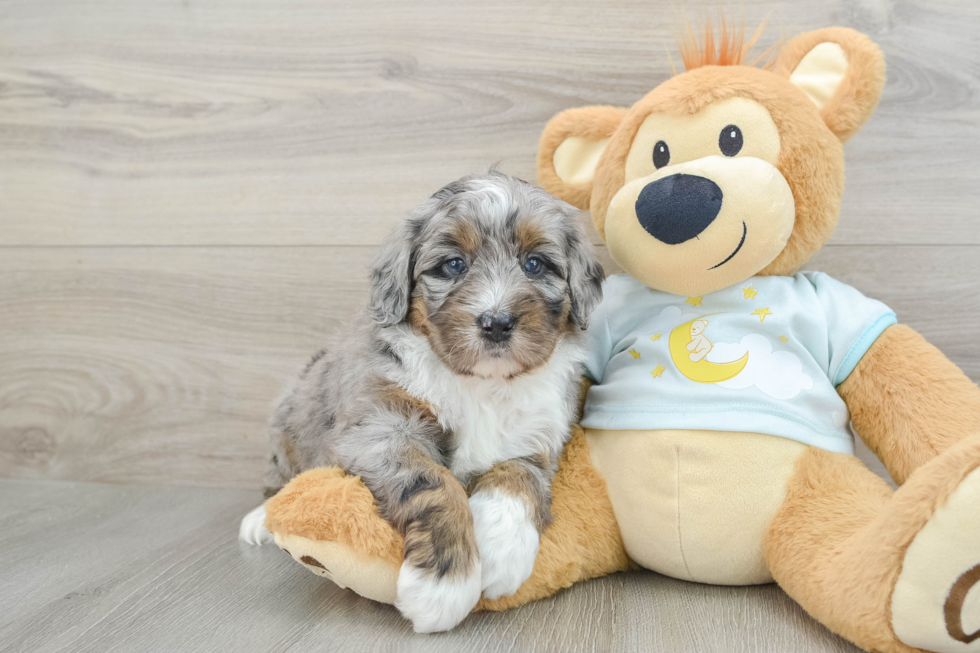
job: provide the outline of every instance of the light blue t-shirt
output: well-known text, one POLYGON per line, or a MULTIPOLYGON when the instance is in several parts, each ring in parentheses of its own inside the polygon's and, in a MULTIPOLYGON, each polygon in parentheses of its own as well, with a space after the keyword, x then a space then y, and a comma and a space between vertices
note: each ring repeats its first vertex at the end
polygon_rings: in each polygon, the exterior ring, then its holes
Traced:
POLYGON ((604 300, 592 316, 587 374, 598 383, 589 390, 582 426, 610 430, 697 429, 764 433, 791 438, 829 451, 854 453, 847 408, 836 391, 884 329, 896 323, 895 314, 885 305, 822 273, 805 271, 794 276, 753 277, 740 284, 702 297, 684 297, 653 290, 626 275, 611 276, 604 284, 604 300))

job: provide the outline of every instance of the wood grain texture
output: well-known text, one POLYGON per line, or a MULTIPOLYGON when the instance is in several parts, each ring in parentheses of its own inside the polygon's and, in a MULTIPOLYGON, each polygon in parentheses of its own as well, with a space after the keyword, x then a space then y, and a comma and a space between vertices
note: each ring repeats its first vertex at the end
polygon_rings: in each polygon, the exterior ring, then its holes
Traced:
POLYGON ((619 574, 575 586, 553 597, 509 612, 472 615, 450 634, 417 636, 392 607, 371 602, 307 572, 275 547, 252 547, 236 542, 237 519, 261 499, 258 492, 190 488, 128 487, 95 484, 0 480, 0 653, 14 652, 197 651, 417 651, 421 652, 650 651, 745 653, 796 651, 847 653, 857 650, 809 618, 800 607, 775 586, 724 588, 684 582, 645 572, 619 574))
MULTIPOLYGON (((0 476, 22 478, 0 482, 0 651, 347 651, 364 649, 437 651, 618 650, 721 651, 852 651, 775 587, 729 588, 695 585, 642 571, 599 579, 513 612, 474 616, 449 635, 416 638, 394 610, 357 597, 305 572, 275 549, 241 547, 235 540, 238 519, 258 502, 269 406, 307 358, 366 296, 365 269, 379 240, 412 206, 447 181, 500 160, 502 170, 533 180, 536 141, 546 120, 562 109, 588 104, 629 105, 669 75, 676 13, 671 4, 638 0, 545 2, 456 0, 264 1, 0 0, 0 476)), ((847 145, 848 183, 839 231, 808 267, 823 270, 889 304, 977 380, 980 376, 979 322, 980 230, 977 223, 980 119, 980 4, 966 0, 861 0, 832 2, 749 0, 742 2, 749 26, 771 15, 763 46, 803 30, 838 24, 868 32, 887 54, 890 81, 871 123, 847 145)), ((687 0, 690 15, 718 7, 714 0, 687 0)))
MULTIPOLYGON (((0 260, 0 476, 252 488, 259 488, 267 449, 265 425, 272 403, 305 362, 367 297, 366 271, 373 247, 251 248, 227 247, 98 248, 10 248, 0 260)), ((980 247, 854 247, 831 248, 819 254, 813 264, 894 307, 901 319, 923 333, 975 379, 980 379, 980 347, 962 334, 973 332, 980 309, 980 247)))
MULTIPOLYGON (((226 0, 135 2, 125 0, 3 0, 0 13, 0 245, 323 244, 374 245, 409 208, 445 182, 499 160, 506 171, 533 179, 536 142, 547 119, 562 109, 587 104, 629 105, 669 75, 677 16, 670 4, 646 0, 525 2, 367 0, 355 3, 297 0, 288 4, 226 0)), ((763 46, 800 31, 838 24, 866 31, 883 47, 890 79, 875 117, 847 147, 849 182, 835 244, 980 244, 975 218, 980 193, 974 144, 980 139, 980 4, 966 0, 866 0, 831 2, 750 0, 742 3, 749 26, 771 15, 763 46)), ((712 0, 685 2, 691 16, 718 5, 712 0)))
POLYGON ((74 249, 9 249, 0 261, 0 437, 0 474, 121 482, 193 483, 206 485, 257 487, 267 454, 265 425, 272 403, 310 355, 322 345, 325 333, 342 325, 342 320, 366 295, 365 269, 372 252, 363 248, 88 248, 74 249))

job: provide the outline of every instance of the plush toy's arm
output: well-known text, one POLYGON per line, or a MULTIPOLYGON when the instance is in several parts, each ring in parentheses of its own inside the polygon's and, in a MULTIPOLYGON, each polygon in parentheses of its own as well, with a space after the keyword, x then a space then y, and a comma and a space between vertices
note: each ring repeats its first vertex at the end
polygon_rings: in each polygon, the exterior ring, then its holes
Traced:
POLYGON ((969 434, 980 431, 980 388, 938 350, 915 331, 905 325, 894 325, 885 330, 838 389, 848 408, 855 429, 867 445, 883 462, 896 483, 902 484, 914 470, 969 434))

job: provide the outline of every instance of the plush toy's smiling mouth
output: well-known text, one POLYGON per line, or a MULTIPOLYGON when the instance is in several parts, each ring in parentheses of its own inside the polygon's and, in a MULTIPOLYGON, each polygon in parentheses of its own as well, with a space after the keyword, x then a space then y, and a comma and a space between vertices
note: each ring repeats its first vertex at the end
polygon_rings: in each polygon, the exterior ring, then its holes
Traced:
POLYGON ((734 251, 724 260, 716 265, 709 268, 709 270, 715 269, 723 265, 732 259, 740 250, 744 244, 746 239, 747 231, 747 225, 743 220, 743 234, 741 239, 738 245, 734 251))

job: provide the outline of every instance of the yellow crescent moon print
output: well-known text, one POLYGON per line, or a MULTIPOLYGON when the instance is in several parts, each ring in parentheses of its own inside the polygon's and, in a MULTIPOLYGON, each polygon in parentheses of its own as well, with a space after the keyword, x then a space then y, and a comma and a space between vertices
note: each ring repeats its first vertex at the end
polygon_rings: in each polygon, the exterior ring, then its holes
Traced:
POLYGON ((681 373, 686 377, 694 381, 702 383, 718 383, 732 379, 742 371, 748 362, 748 352, 739 359, 735 361, 724 363, 713 363, 703 359, 697 362, 691 361, 686 347, 692 340, 690 329, 695 319, 682 324, 671 331, 669 339, 669 349, 673 362, 681 373))

